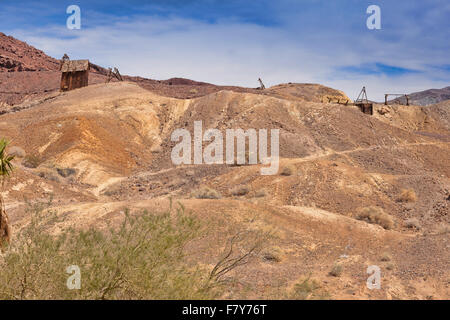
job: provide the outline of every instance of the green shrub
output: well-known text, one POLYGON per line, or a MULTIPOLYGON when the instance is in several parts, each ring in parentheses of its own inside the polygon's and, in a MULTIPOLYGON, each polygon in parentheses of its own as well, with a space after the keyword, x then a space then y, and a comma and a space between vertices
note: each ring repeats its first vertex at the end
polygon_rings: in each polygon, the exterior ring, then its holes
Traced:
POLYGON ((317 280, 311 279, 309 275, 308 277, 302 280, 294 286, 292 292, 289 297, 290 299, 299 300, 318 300, 329 299, 329 293, 322 289, 317 280))
POLYGON ((213 189, 208 187, 203 187, 195 192, 194 195, 197 199, 220 199, 221 197, 220 193, 213 189))
POLYGON ((230 191, 230 193, 234 196, 242 196, 246 195, 250 192, 250 188, 248 186, 244 185, 242 186, 237 186, 230 191))
POLYGON ((76 170, 72 168, 57 168, 57 171, 59 175, 65 178, 75 174, 76 172, 76 170))
POLYGON ((261 189, 257 191, 256 191, 254 195, 255 198, 262 198, 267 196, 267 190, 265 189, 261 189))
POLYGON ((44 179, 56 182, 59 182, 59 178, 53 172, 49 170, 42 170, 38 172, 38 176, 44 179))
POLYGON ((183 207, 161 214, 154 214, 146 211, 138 215, 132 215, 126 212, 121 226, 103 232, 92 228, 84 231, 71 229, 55 235, 50 233, 50 228, 58 225, 61 221, 56 214, 41 204, 30 206, 31 222, 21 229, 0 259, 0 299, 210 299, 218 293, 219 288, 212 285, 208 272, 195 265, 189 265, 185 262, 183 249, 188 242, 199 234, 199 222, 184 211, 183 207), (79 266, 81 273, 81 290, 69 290, 66 284, 70 274, 66 273, 66 268, 73 265, 79 266))
POLYGON ((407 220, 406 219, 405 225, 406 227, 411 229, 415 229, 419 230, 421 227, 421 225, 418 219, 416 218, 412 218, 407 220))
POLYGON ((392 257, 390 253, 386 252, 385 252, 381 255, 380 260, 384 262, 388 262, 392 260, 392 257))
POLYGON ((415 191, 412 189, 402 189, 401 193, 398 198, 397 201, 400 202, 409 203, 413 203, 417 201, 417 197, 415 191))
POLYGON ((365 221, 372 224, 377 224, 381 226, 385 229, 392 229, 394 226, 394 222, 391 216, 386 213, 385 213, 383 209, 379 207, 367 207, 362 209, 361 209, 358 215, 358 219, 365 221))
POLYGON ((266 261, 272 262, 276 262, 277 263, 282 261, 284 256, 283 251, 280 247, 276 246, 273 246, 266 249, 262 252, 263 259, 266 261))
POLYGON ((340 277, 342 275, 343 271, 343 266, 339 264, 335 264, 332 269, 331 268, 330 275, 331 275, 335 277, 340 277))

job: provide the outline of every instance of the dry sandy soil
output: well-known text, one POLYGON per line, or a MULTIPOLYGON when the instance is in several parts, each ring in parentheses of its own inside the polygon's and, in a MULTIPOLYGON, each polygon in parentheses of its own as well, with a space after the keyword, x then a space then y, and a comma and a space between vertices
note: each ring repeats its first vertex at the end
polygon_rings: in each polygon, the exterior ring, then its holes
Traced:
POLYGON ((239 281, 226 293, 228 298, 281 298, 301 279, 308 276, 317 280, 326 297, 334 299, 449 299, 449 292, 450 120, 450 101, 427 107, 375 105, 375 116, 364 115, 355 107, 323 102, 331 96, 349 99, 341 92, 317 85, 285 84, 262 90, 239 88, 223 88, 182 79, 171 79, 172 83, 135 78, 131 81, 102 84, 101 74, 96 74, 99 83, 66 93, 48 92, 5 108, 0 118, 0 135, 12 140, 12 145, 26 152, 15 160, 17 169, 3 193, 14 231, 19 229, 29 219, 24 213, 24 199, 35 201, 54 196, 53 206, 66 221, 54 227, 60 231, 70 226, 81 228, 95 226, 100 228, 110 222, 120 221, 124 207, 134 210, 149 209, 159 213, 169 207, 169 198, 179 201, 209 226, 208 234, 187 248, 191 260, 213 266, 228 238, 242 230, 272 231, 273 236, 265 245, 264 251, 248 265, 236 270, 239 281), (270 176, 260 176, 260 166, 204 165, 174 166, 169 157, 174 144, 169 138, 174 129, 185 128, 192 132, 194 120, 203 120, 203 128, 253 128, 280 129, 280 174, 270 176), (394 224, 390 230, 357 219, 359 210, 372 206, 380 207, 392 217, 394 224), (366 268, 371 265, 380 266, 382 273, 382 290, 368 290, 366 268), (221 194, 221 199, 197 199, 192 193, 206 185, 221 194), (400 200, 402 189, 413 189, 417 199, 400 200), (342 265, 342 276, 335 277, 328 274, 336 263, 342 265), (237 186, 246 186, 249 193, 239 196, 230 191, 237 186), (31 156, 36 168, 25 166, 31 156), (281 174, 285 166, 290 168, 290 175, 281 174), (64 174, 61 169, 73 169, 73 174, 64 174), (387 252, 391 261, 381 261, 387 252), (414 228, 409 222, 415 218, 414 228))

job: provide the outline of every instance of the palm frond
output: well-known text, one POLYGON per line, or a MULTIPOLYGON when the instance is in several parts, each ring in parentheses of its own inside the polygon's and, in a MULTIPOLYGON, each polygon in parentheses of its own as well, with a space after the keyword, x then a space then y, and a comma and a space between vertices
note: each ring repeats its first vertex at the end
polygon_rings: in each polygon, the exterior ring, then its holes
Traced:
POLYGON ((1 140, 0 138, 0 179, 2 179, 6 176, 10 176, 10 175, 14 168, 12 162, 14 158, 14 156, 6 154, 6 147, 7 147, 9 143, 6 139, 2 138, 1 140))

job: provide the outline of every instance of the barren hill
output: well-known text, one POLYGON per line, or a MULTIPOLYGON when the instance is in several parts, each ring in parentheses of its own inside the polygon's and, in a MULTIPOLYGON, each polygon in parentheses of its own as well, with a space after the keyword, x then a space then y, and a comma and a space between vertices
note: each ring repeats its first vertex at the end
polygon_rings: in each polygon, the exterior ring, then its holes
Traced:
POLYGON ((301 84, 289 83, 287 84, 282 84, 274 86, 269 89, 270 95, 284 99, 293 100, 300 100, 326 103, 331 102, 339 102, 343 103, 347 102, 351 103, 351 100, 344 92, 334 89, 317 84, 301 84))
MULTIPOLYGON (((450 147, 449 106, 447 102, 432 107, 375 106, 375 116, 364 115, 356 107, 321 103, 321 95, 345 95, 317 85, 281 85, 263 91, 250 89, 220 90, 216 87, 195 98, 174 98, 145 89, 135 81, 94 85, 65 93, 58 93, 20 105, 16 111, 0 115, 0 133, 12 141, 18 155, 16 173, 8 183, 4 195, 15 231, 29 218, 23 213, 24 197, 33 201, 54 195, 54 207, 65 220, 54 228, 60 231, 70 226, 81 228, 92 225, 100 228, 119 221, 124 208, 160 211, 169 206, 170 198, 179 201, 202 220, 209 223, 210 234, 187 247, 191 258, 205 265, 213 265, 227 239, 240 230, 270 230, 274 237, 261 255, 249 265, 238 270, 240 282, 232 289, 231 298, 279 298, 300 279, 310 274, 332 298, 419 298, 448 298, 449 233, 450 147), (185 128, 193 132, 193 122, 202 120, 204 128, 280 129, 280 172, 272 176, 261 176, 260 165, 194 165, 174 166, 169 158, 174 143, 169 139, 174 129, 185 128), (371 207, 382 208, 392 223, 387 228, 358 219, 362 209, 371 207), (383 276, 383 285, 380 291, 370 291, 366 287, 368 265, 380 265, 383 276), (198 199, 197 190, 206 187, 214 190, 220 199, 198 199), (329 276, 329 272, 337 262, 344 267, 342 277, 329 276), (389 262, 381 260, 386 251, 391 257, 389 262), (404 190, 413 190, 405 197, 404 190)), ((173 93, 169 87, 200 88, 211 85, 178 80, 168 84, 141 80, 173 93)))

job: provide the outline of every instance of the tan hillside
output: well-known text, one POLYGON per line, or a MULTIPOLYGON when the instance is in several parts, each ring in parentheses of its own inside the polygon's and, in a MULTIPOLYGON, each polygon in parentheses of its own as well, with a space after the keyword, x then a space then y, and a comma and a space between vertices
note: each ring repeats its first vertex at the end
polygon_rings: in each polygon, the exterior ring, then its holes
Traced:
POLYGON ((317 84, 300 84, 290 83, 288 84, 282 84, 271 87, 268 91, 270 95, 281 98, 289 100, 302 100, 314 102, 328 103, 331 102, 338 103, 336 102, 344 103, 352 101, 344 92, 327 87, 317 84))
POLYGON ((354 106, 320 103, 324 96, 346 96, 342 92, 317 85, 279 85, 260 92, 215 91, 193 99, 180 99, 159 95, 131 82, 94 85, 65 93, 57 93, 19 105, 16 111, 0 115, 0 135, 12 140, 12 147, 23 149, 24 153, 15 160, 17 171, 8 183, 4 196, 14 232, 29 219, 23 212, 24 198, 37 201, 54 194, 54 207, 65 220, 54 227, 57 232, 71 226, 79 228, 90 226, 102 227, 119 221, 124 208, 162 210, 169 206, 169 197, 182 203, 203 221, 209 221, 211 229, 206 238, 197 240, 188 247, 191 259, 208 266, 214 264, 227 238, 238 230, 271 230, 275 236, 267 245, 266 252, 244 268, 238 269, 241 284, 233 288, 230 298, 279 298, 299 279, 311 273, 332 298, 419 299, 448 297, 449 234, 442 231, 449 224, 450 156, 450 130, 447 103, 429 107, 375 106, 375 116, 364 115, 354 106), (261 177, 258 166, 196 165, 175 167, 169 158, 174 143, 169 138, 174 129, 185 128, 193 132, 193 121, 202 120, 204 128, 268 128, 280 128, 280 174, 261 177), (371 291, 366 288, 366 270, 369 265, 379 265, 383 275, 383 289, 371 291), (367 207, 369 217, 373 213, 371 207, 381 207, 391 223, 388 228, 361 220, 361 212, 367 207), (220 199, 198 199, 193 192, 207 186, 221 195, 220 199), (329 276, 329 272, 338 261, 343 267, 342 277, 329 276), (379 260, 386 251, 393 257, 389 263, 379 260), (417 219, 420 228, 409 228, 410 219, 417 219), (275 252, 279 259, 269 259, 267 254, 275 252))

